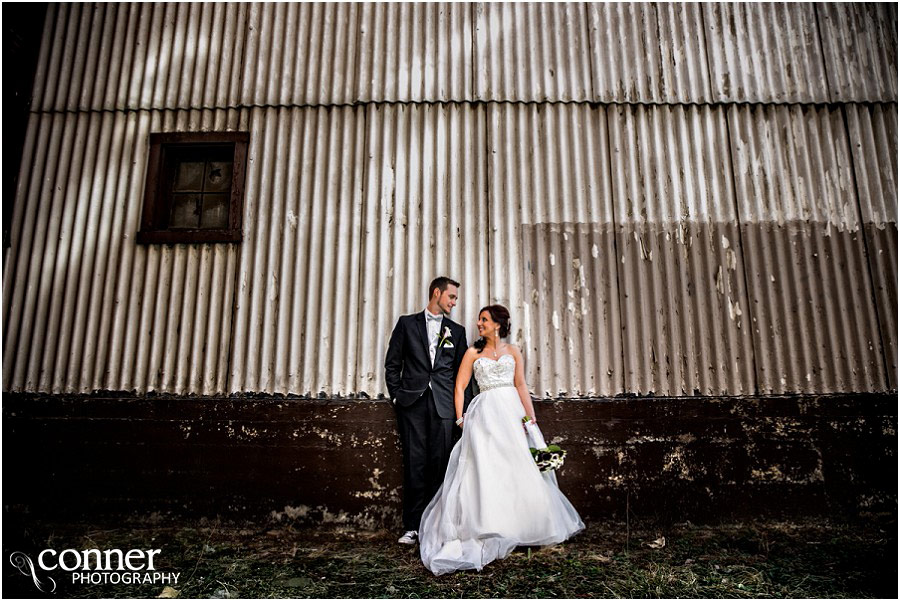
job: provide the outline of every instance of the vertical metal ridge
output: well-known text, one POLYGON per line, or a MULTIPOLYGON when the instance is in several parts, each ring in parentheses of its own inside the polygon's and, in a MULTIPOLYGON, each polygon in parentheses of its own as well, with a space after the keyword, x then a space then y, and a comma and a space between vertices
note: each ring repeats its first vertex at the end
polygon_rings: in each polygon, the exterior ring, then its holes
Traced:
MULTIPOLYGON (((750 289, 748 271, 746 264, 746 246, 741 211, 738 205, 739 197, 746 198, 746 194, 739 194, 739 187, 737 177, 737 160, 733 153, 736 146, 733 142, 733 137, 738 134, 732 130, 733 118, 727 109, 723 112, 724 124, 724 138, 720 141, 727 149, 727 175, 722 183, 728 188, 728 195, 732 197, 733 205, 728 209, 733 211, 736 221, 735 234, 738 240, 738 246, 734 256, 741 258, 742 264, 741 272, 742 276, 740 282, 743 286, 743 294, 748 300, 748 309, 750 309, 750 289)), ((742 370, 741 377, 742 381, 748 384, 748 388, 754 394, 760 394, 760 384, 758 376, 760 372, 758 364, 761 351, 758 343, 759 337, 752 335, 756 328, 757 320, 752 310, 746 314, 745 322, 749 331, 750 344, 749 349, 751 359, 738 364, 735 368, 742 370)), ((729 348, 735 353, 734 337, 729 336, 729 348)), ((742 179, 741 184, 747 181, 742 179)))
POLYGON ((35 66, 35 73, 31 93, 31 109, 43 110, 46 105, 46 95, 55 74, 52 64, 56 55, 59 51, 59 47, 55 43, 56 37, 55 32, 61 21, 58 11, 68 9, 62 4, 48 4, 44 20, 40 48, 35 66))

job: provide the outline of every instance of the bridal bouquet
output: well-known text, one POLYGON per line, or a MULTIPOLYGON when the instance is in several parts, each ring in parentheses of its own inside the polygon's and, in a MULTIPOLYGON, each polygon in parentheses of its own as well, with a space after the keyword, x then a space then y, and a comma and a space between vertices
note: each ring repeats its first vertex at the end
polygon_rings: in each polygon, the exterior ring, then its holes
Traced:
POLYGON ((529 448, 540 471, 544 472, 557 469, 563 465, 566 453, 566 451, 561 449, 558 445, 551 445, 542 449, 529 448))
MULTIPOLYGON (((555 445, 543 446, 540 448, 530 447, 530 450, 539 470, 545 472, 558 469, 563 466, 566 454, 566 451, 555 445)), ((533 436, 528 437, 532 440, 539 440, 538 445, 543 445, 543 436, 534 436, 534 433, 528 431, 529 426, 536 427, 527 415, 522 420, 527 432, 533 436)))

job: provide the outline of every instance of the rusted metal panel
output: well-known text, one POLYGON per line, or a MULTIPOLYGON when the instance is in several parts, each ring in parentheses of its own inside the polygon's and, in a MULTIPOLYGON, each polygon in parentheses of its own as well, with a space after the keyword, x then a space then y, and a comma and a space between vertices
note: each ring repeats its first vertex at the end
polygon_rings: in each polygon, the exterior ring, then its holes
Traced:
POLYGON ((145 175, 149 132, 239 128, 242 120, 239 112, 186 111, 148 112, 86 112, 33 115, 29 134, 33 151, 16 199, 12 248, 4 277, 4 389, 58 393, 87 392, 98 389, 176 392, 180 394, 212 394, 224 392, 230 332, 233 277, 238 249, 233 245, 136 246, 133 241, 138 228, 141 192, 145 175))
POLYGON ((513 338, 526 352, 529 385, 541 397, 637 393, 675 395, 880 390, 896 381, 896 166, 882 158, 896 153, 896 105, 723 107, 704 102, 822 102, 829 99, 824 69, 877 70, 874 89, 852 78, 832 90, 858 97, 895 96, 896 43, 886 26, 896 22, 896 7, 810 7, 802 5, 418 5, 73 4, 49 8, 13 216, 12 247, 4 253, 4 384, 8 389, 77 392, 101 389, 195 393, 254 392, 312 395, 383 395, 383 351, 396 316, 423 308, 428 280, 442 272, 464 283, 455 316, 474 335, 475 310, 487 302, 504 302, 513 312, 513 338), (240 246, 134 247, 150 131, 251 130, 244 241, 240 246), (848 67, 835 59, 844 33, 856 53, 848 67), (594 100, 629 104, 597 107, 594 100))
POLYGON ((42 56, 35 83, 33 109, 44 111, 89 111, 93 110, 223 108, 237 105, 248 5, 232 3, 108 3, 80 4, 53 4, 48 12, 42 56))
POLYGON ((270 106, 349 104, 357 100, 356 85, 360 6, 355 3, 253 3, 249 10, 246 55, 243 59, 241 103, 245 105, 270 106))
POLYGON ((248 172, 245 241, 239 276, 231 391, 312 395, 383 394, 383 362, 387 339, 398 316, 425 308, 428 282, 443 273, 462 282, 463 298, 452 317, 464 322, 476 309, 468 305, 475 299, 487 298, 484 213, 483 156, 483 110, 459 105, 372 105, 368 108, 253 109, 250 130, 264 132, 249 154, 256 158, 248 172))
POLYGON ((472 4, 468 3, 364 3, 359 6, 359 47, 358 82, 354 97, 360 101, 421 102, 473 100, 473 42, 472 4))
POLYGON ((528 105, 500 104, 489 108, 489 177, 490 275, 492 299, 509 307, 512 319, 511 341, 522 347, 526 365, 526 380, 533 393, 541 397, 613 395, 623 391, 619 298, 616 273, 605 110, 585 105, 528 105))
POLYGON ((475 96, 477 100, 496 101, 587 101, 592 100, 590 54, 588 32, 588 6, 582 3, 475 3, 475 96))
POLYGON ((704 4, 626 3, 616 4, 389 3, 385 4, 328 3, 278 4, 217 3, 99 4, 57 4, 49 9, 34 106, 43 111, 344 104, 361 101, 585 101, 659 103, 724 101, 759 102, 896 101, 896 5, 884 4, 704 4))
POLYGON ((612 181, 615 204, 616 244, 623 321, 625 389, 634 393, 677 396, 694 395, 749 394, 755 391, 754 358, 740 238, 735 207, 725 118, 721 107, 651 107, 622 105, 608 108, 612 181))
POLYGON ((238 280, 235 311, 235 340, 232 351, 230 392, 254 391, 300 394, 343 394, 354 384, 357 347, 364 333, 357 319, 364 150, 363 108, 253 108, 249 120, 249 130, 256 133, 249 149, 248 185, 246 190, 243 251, 237 273, 238 280))
POLYGON ((840 107, 784 106, 737 106, 727 109, 737 197, 748 283, 758 383, 760 393, 878 391, 886 389, 881 337, 872 298, 873 292, 864 248, 850 150, 840 107))
POLYGON ((83 110, 221 108, 244 106, 296 106, 349 104, 360 101, 460 101, 473 99, 472 5, 465 3, 369 3, 189 3, 123 4, 62 4, 51 9, 34 106, 43 111, 83 110))
POLYGON ((871 101, 896 101, 898 69, 897 56, 897 3, 863 3, 816 3, 815 8, 817 13, 832 102, 871 101))
POLYGON ((816 9, 812 4, 794 3, 704 3, 703 10, 713 100, 720 102, 764 102, 786 103, 803 102, 820 103, 829 101, 829 91, 816 18, 816 9))
POLYGON ((600 102, 667 103, 704 103, 712 100, 709 78, 702 12, 699 3, 592 3, 589 10, 591 63, 593 78, 593 99, 600 102))
POLYGON ((360 338, 356 351, 356 389, 373 396, 386 392, 384 381, 384 355, 391 332, 399 315, 422 311, 427 303, 428 285, 433 278, 443 274, 460 281, 460 300, 451 317, 465 327, 470 344, 477 336, 475 325, 478 309, 494 300, 489 284, 489 253, 493 240, 486 190, 485 110, 483 106, 455 105, 374 105, 368 105, 366 115, 367 140, 365 196, 361 241, 362 246, 360 267, 361 289, 357 301, 360 338))
POLYGON ((868 259, 873 281, 877 311, 885 354, 885 359, 890 388, 897 390, 897 309, 898 305, 897 284, 898 265, 897 256, 897 180, 897 104, 867 105, 848 104, 844 106, 846 114, 862 221, 868 259))

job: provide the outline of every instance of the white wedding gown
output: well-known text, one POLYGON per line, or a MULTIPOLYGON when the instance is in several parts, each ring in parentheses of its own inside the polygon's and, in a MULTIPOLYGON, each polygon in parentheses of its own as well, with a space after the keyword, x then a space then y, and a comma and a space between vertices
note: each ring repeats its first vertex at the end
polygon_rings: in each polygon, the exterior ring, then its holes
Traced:
MULTIPOLYGON (((465 569, 481 570, 488 562, 508 556, 517 545, 538 546, 560 543, 583 529, 584 525, 577 512, 558 488, 553 472, 541 473, 534 462, 522 422, 525 412, 514 384, 515 360, 511 355, 502 355, 497 362, 484 356, 475 360, 473 371, 481 391, 472 401, 465 416, 462 437, 452 450, 443 484, 424 511, 419 532, 421 558, 427 568, 437 575, 465 569)), ((540 434, 535 425, 532 431, 542 443, 540 434)))

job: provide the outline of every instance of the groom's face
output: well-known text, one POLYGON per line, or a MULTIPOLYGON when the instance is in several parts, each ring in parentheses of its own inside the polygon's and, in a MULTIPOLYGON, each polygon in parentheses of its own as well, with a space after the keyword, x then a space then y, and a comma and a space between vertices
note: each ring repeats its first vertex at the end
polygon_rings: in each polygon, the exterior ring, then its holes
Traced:
POLYGON ((448 284, 447 289, 440 293, 438 300, 438 306, 444 315, 449 315, 454 306, 456 305, 458 296, 458 288, 452 284, 448 284))

